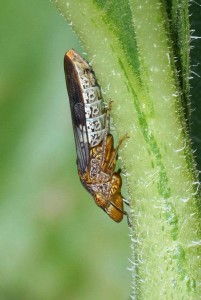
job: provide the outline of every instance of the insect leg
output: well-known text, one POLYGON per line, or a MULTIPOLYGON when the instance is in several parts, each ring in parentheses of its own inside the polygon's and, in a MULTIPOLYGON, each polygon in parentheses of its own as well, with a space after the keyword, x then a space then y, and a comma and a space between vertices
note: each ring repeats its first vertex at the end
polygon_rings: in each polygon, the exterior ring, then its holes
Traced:
POLYGON ((109 102, 106 114, 106 118, 105 131, 102 144, 102 151, 101 166, 103 166, 105 159, 106 153, 106 149, 107 137, 109 133, 110 129, 110 113, 112 106, 112 102, 114 101, 110 100, 110 102, 109 102))
POLYGON ((128 138, 130 137, 127 135, 127 132, 119 141, 119 142, 111 159, 108 165, 108 169, 111 168, 112 165, 114 160, 117 158, 118 152, 119 149, 122 143, 128 138))
POLYGON ((132 226, 128 213, 125 211, 116 206, 113 202, 109 200, 109 203, 113 206, 119 211, 123 213, 127 218, 127 222, 129 227, 133 227, 132 226))
POLYGON ((130 205, 129 201, 122 197, 122 199, 125 204, 130 207, 130 205))

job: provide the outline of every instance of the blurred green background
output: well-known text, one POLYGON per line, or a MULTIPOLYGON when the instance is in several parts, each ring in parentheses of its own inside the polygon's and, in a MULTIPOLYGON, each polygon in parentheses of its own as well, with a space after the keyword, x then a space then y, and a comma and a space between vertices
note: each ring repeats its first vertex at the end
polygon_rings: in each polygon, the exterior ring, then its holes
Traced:
MULTIPOLYGON (((111 299, 129 299, 131 275, 126 268, 130 266, 128 259, 131 255, 129 245, 129 231, 125 220, 119 224, 112 222, 93 202, 92 198, 82 187, 77 176, 75 147, 63 70, 63 55, 71 47, 82 53, 81 46, 63 18, 49 1, 29 0, 30 1, 19 0, 0 3, 0 35, 1 39, 0 58, 0 189, 0 300, 20 300, 111 299)), ((199 156, 201 133, 200 128, 201 100, 200 78, 195 76, 191 83, 196 88, 191 91, 193 108, 198 107, 192 114, 192 137, 197 153, 197 159, 200 169, 201 161, 199 156)), ((192 20, 192 28, 197 28, 195 35, 199 35, 200 14, 195 4, 190 10, 195 10, 192 20)), ((196 65, 200 58, 201 47, 197 40, 192 43, 196 48, 193 52, 192 64, 196 65)), ((200 66, 196 66, 193 71, 200 73, 200 66)))
POLYGON ((82 187, 78 178, 75 160, 76 156, 68 101, 63 69, 63 58, 66 51, 71 47, 82 53, 81 46, 63 18, 49 1, 32 0, 26 1, 5 1, 0 3, 0 35, 1 39, 0 54, 0 123, 0 277, 0 300, 25 300, 104 299, 128 299, 130 290, 131 274, 127 269, 130 265, 128 258, 130 254, 130 244, 129 231, 125 220, 120 224, 115 223, 95 205, 92 198, 82 187))

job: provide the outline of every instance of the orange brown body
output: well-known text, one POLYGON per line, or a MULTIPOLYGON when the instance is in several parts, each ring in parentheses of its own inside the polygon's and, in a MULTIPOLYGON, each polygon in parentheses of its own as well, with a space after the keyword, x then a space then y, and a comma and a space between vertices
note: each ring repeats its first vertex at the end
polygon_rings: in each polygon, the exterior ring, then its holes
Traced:
POLYGON ((87 186, 93 191, 93 196, 95 201, 97 205, 103 209, 114 221, 119 222, 122 220, 124 212, 123 209, 123 198, 121 194, 121 188, 122 182, 120 174, 120 171, 114 172, 117 157, 113 145, 113 136, 109 133, 106 140, 105 157, 103 157, 104 153, 103 148, 103 143, 95 147, 90 150, 90 161, 85 174, 80 175, 81 181, 84 181, 87 186))

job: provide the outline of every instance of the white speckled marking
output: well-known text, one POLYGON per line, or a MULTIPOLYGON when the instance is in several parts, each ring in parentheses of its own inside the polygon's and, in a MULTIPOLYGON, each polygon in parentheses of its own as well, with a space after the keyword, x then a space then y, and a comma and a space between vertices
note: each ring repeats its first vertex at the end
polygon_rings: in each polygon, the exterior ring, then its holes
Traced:
POLYGON ((85 105, 86 127, 89 143, 91 147, 96 146, 102 142, 105 131, 105 125, 106 119, 105 108, 102 100, 100 87, 97 83, 94 73, 90 65, 86 65, 86 62, 80 61, 76 61, 76 67, 78 74, 83 95, 85 105))

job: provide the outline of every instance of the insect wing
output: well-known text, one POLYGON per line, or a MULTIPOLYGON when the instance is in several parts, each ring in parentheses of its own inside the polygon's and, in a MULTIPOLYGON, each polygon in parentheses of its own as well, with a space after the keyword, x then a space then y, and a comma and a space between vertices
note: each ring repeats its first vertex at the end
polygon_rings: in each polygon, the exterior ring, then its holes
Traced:
POLYGON ((72 121, 74 133, 76 147, 77 153, 77 162, 78 168, 82 176, 86 170, 86 168, 89 162, 89 145, 87 132, 86 125, 86 120, 84 102, 83 95, 79 80, 78 74, 76 69, 74 63, 70 57, 66 54, 64 58, 64 66, 66 81, 70 104, 72 121))

